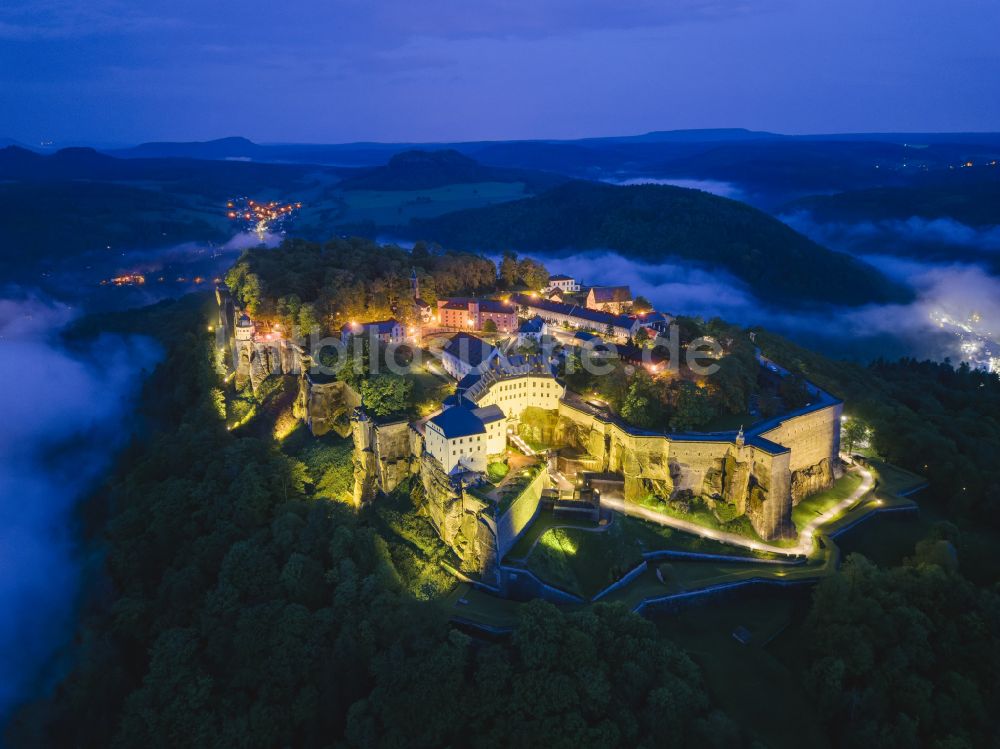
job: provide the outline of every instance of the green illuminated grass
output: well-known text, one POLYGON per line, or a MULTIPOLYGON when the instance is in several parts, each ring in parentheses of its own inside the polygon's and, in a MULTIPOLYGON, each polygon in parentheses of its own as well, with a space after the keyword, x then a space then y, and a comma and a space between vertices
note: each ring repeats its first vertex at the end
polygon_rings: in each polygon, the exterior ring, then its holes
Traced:
POLYGON ((807 523, 826 512, 837 504, 845 499, 861 485, 862 478, 856 473, 847 473, 835 482, 831 488, 807 497, 792 509, 792 519, 796 527, 800 529, 807 523))

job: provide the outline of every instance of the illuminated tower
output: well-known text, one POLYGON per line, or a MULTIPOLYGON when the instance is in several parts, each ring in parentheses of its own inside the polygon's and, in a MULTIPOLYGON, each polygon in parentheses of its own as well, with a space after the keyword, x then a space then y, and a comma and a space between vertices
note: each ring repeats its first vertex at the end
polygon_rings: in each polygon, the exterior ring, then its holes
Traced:
POLYGON ((244 313, 238 318, 235 329, 235 337, 237 341, 243 342, 252 340, 254 330, 254 326, 250 317, 244 313))
POLYGON ((419 286, 419 281, 416 270, 417 269, 413 268, 411 276, 410 281, 411 290, 413 299, 416 300, 420 299, 419 286))
POLYGON ((238 318, 235 325, 233 353, 233 366, 236 373, 237 384, 241 385, 249 375, 250 369, 250 363, 253 351, 253 345, 254 325, 251 319, 247 314, 243 313, 238 318))

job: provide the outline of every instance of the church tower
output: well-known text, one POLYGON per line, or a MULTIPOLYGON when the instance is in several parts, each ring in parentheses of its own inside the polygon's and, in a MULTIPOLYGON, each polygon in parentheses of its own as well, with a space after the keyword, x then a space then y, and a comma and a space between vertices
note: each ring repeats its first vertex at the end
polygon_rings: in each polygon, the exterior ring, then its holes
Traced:
POLYGON ((411 290, 413 299, 416 300, 420 299, 419 286, 419 280, 417 274, 416 269, 414 268, 411 275, 410 282, 411 290))

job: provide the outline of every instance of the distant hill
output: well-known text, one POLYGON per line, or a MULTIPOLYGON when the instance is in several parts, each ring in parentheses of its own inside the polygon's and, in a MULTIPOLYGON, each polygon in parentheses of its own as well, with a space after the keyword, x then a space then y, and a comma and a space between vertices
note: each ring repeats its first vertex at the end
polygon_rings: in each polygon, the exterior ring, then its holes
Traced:
POLYGON ((879 271, 849 255, 824 248, 774 218, 750 206, 696 190, 654 185, 622 187, 575 181, 535 197, 413 222, 410 228, 413 236, 437 241, 450 246, 498 251, 509 248, 547 253, 611 248, 630 258, 653 263, 676 257, 724 269, 747 283, 759 299, 791 304, 829 303, 851 305, 908 299, 908 293, 888 280, 879 271))
POLYGON ((225 241, 231 234, 225 218, 213 205, 200 206, 195 202, 154 189, 145 189, 122 184, 82 181, 0 183, 0 226, 4 227, 0 247, 0 277, 11 280, 27 270, 89 251, 104 251, 108 246, 116 255, 126 250, 162 247, 190 241, 225 241))
POLYGON ((177 158, 123 159, 112 157, 89 148, 66 148, 51 154, 41 154, 14 146, 0 149, 0 180, 15 180, 35 182, 79 180, 126 182, 164 182, 184 192, 223 198, 258 190, 284 190, 314 174, 325 171, 338 179, 345 171, 334 168, 300 164, 249 163, 238 161, 218 161, 177 158))
POLYGON ((685 129, 661 131, 653 131, 639 135, 613 136, 598 138, 586 138, 576 142, 584 143, 601 141, 661 143, 691 143, 736 142, 750 140, 773 140, 794 137, 765 131, 754 131, 743 128, 707 128, 703 129, 685 129))
POLYGON ((266 151, 266 147, 261 146, 243 137, 228 137, 204 142, 147 142, 131 148, 112 151, 112 155, 130 158, 186 158, 209 159, 252 158, 261 156, 262 151, 266 151))
POLYGON ((849 191, 832 195, 811 196, 788 203, 781 207, 781 212, 808 211, 814 220, 823 223, 855 223, 865 221, 904 220, 914 217, 930 220, 948 218, 970 226, 979 227, 1000 225, 1000 167, 996 167, 997 180, 985 182, 956 181, 952 184, 942 184, 907 187, 891 187, 849 191))
POLYGON ((794 139, 762 140, 722 144, 708 150, 665 161, 647 169, 649 174, 664 177, 707 179, 736 183, 751 190, 773 191, 790 195, 807 191, 840 191, 879 187, 908 185, 930 173, 943 174, 969 160, 980 163, 1000 157, 1000 143, 983 142, 935 143, 927 145, 914 145, 898 142, 848 138, 844 140, 812 139, 803 137, 794 139))
POLYGON ((375 190, 396 191, 430 189, 447 185, 495 182, 521 182, 532 190, 547 189, 566 181, 565 177, 538 171, 485 166, 471 158, 451 149, 431 151, 417 150, 407 151, 394 155, 385 166, 365 170, 355 176, 344 179, 339 186, 345 190, 375 190))

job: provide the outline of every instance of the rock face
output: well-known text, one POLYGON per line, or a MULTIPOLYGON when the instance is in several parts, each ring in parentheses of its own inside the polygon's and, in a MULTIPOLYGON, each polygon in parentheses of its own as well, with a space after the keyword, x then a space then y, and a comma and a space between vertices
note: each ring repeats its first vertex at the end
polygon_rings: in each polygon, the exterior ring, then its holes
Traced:
POLYGON ((835 479, 834 473, 828 458, 824 458, 819 463, 791 472, 791 492, 793 504, 797 504, 805 497, 830 487, 835 479))
POLYGON ((355 409, 361 406, 361 396, 346 383, 340 381, 316 382, 307 373, 300 376, 297 406, 299 412, 315 437, 333 431, 343 438, 352 433, 350 418, 355 409))
POLYGON ((354 442, 354 476, 355 480, 354 495, 355 504, 359 505, 372 500, 378 492, 390 493, 415 470, 409 423, 405 421, 378 423, 370 419, 361 406, 353 409, 349 429, 354 442))
POLYGON ((685 493, 705 499, 721 517, 747 516, 757 533, 767 540, 795 535, 790 513, 794 501, 832 485, 839 446, 839 404, 789 418, 750 442, 729 435, 667 436, 634 431, 621 424, 563 401, 559 407, 555 441, 587 454, 595 471, 621 473, 624 478, 624 500, 637 501, 651 494, 665 499, 685 493))
POLYGON ((351 432, 354 444, 353 455, 354 479, 353 500, 356 507, 373 500, 377 492, 377 481, 376 458, 372 448, 373 438, 373 425, 361 408, 355 410, 351 420, 351 432))

